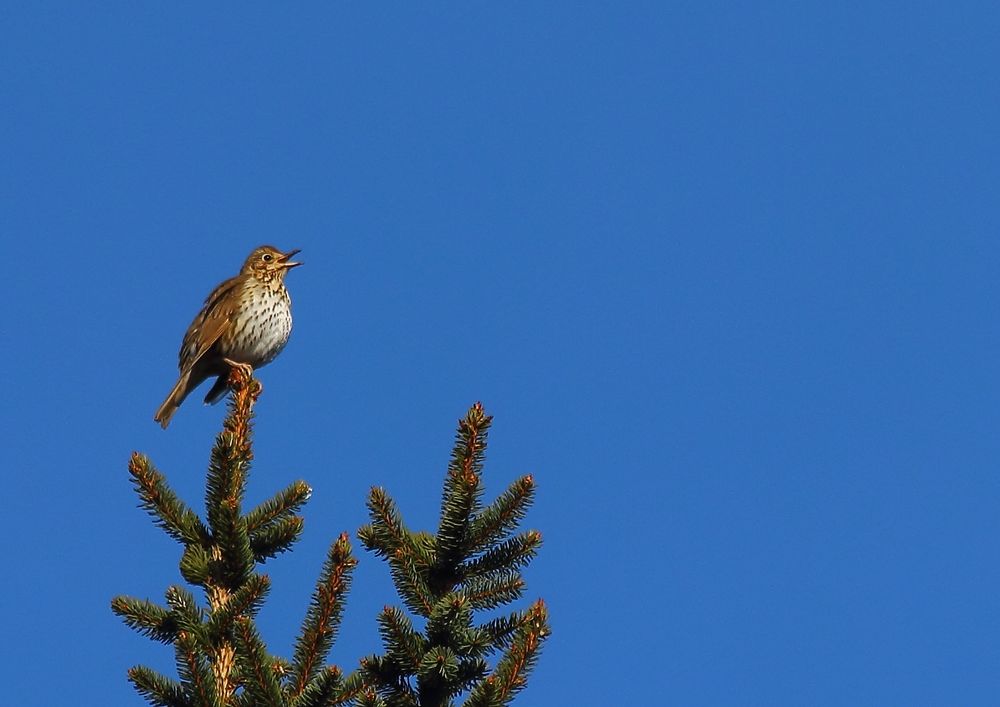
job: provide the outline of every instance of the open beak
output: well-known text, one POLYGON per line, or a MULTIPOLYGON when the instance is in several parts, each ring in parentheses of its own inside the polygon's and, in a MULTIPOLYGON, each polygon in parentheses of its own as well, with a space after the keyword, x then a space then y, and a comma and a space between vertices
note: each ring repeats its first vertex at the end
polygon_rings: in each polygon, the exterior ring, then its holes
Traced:
POLYGON ((300 249, 293 249, 283 255, 278 259, 282 267, 289 269, 301 265, 302 263, 289 260, 302 250, 300 249))

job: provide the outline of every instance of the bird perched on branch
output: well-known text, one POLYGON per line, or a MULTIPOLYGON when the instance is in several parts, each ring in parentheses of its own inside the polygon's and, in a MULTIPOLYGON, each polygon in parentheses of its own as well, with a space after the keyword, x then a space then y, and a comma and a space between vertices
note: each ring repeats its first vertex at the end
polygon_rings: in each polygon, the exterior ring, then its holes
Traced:
POLYGON ((208 378, 217 377, 204 402, 213 405, 224 397, 228 390, 227 379, 232 367, 248 369, 248 373, 271 362, 286 345, 292 327, 291 302, 284 280, 289 270, 301 264, 291 260, 299 249, 285 253, 271 246, 264 245, 255 249, 246 260, 239 275, 223 282, 213 290, 185 334, 179 354, 180 377, 153 417, 165 429, 171 418, 188 394, 208 378))

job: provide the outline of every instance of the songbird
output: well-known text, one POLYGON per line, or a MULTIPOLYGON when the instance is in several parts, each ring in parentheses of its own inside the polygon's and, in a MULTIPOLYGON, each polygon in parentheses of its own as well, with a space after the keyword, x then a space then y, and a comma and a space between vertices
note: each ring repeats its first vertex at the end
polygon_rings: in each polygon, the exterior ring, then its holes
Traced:
POLYGON ((291 302, 284 280, 289 270, 302 264, 291 259, 300 249, 284 253, 271 245, 257 247, 247 258, 238 275, 223 282, 213 290, 185 334, 179 353, 179 378, 167 397, 154 415, 154 419, 165 429, 179 406, 190 393, 209 377, 218 377, 204 399, 206 404, 214 404, 224 397, 228 390, 227 379, 232 367, 245 368, 250 372, 274 360, 286 345, 292 327, 291 302))

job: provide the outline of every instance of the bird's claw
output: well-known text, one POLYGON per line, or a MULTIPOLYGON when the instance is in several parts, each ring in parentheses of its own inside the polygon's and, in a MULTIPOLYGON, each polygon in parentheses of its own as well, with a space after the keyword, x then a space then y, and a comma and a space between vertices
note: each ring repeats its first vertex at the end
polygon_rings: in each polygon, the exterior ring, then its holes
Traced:
POLYGON ((231 367, 237 369, 248 378, 253 376, 253 367, 250 363, 238 362, 228 358, 223 358, 224 362, 231 367))
MULTIPOLYGON (((223 358, 224 362, 231 367, 229 378, 229 384, 231 388, 236 389, 248 384, 253 381, 253 368, 251 364, 242 362, 238 362, 228 358, 223 358)), ((258 380, 259 389, 257 395, 262 388, 258 380)))

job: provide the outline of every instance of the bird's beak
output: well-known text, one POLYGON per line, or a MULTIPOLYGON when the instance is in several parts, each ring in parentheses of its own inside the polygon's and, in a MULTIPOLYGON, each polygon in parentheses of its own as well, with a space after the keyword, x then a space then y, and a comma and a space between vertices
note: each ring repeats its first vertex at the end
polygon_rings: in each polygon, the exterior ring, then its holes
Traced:
POLYGON ((293 249, 283 255, 278 259, 282 267, 289 269, 301 265, 302 263, 289 260, 302 250, 300 249, 293 249))

